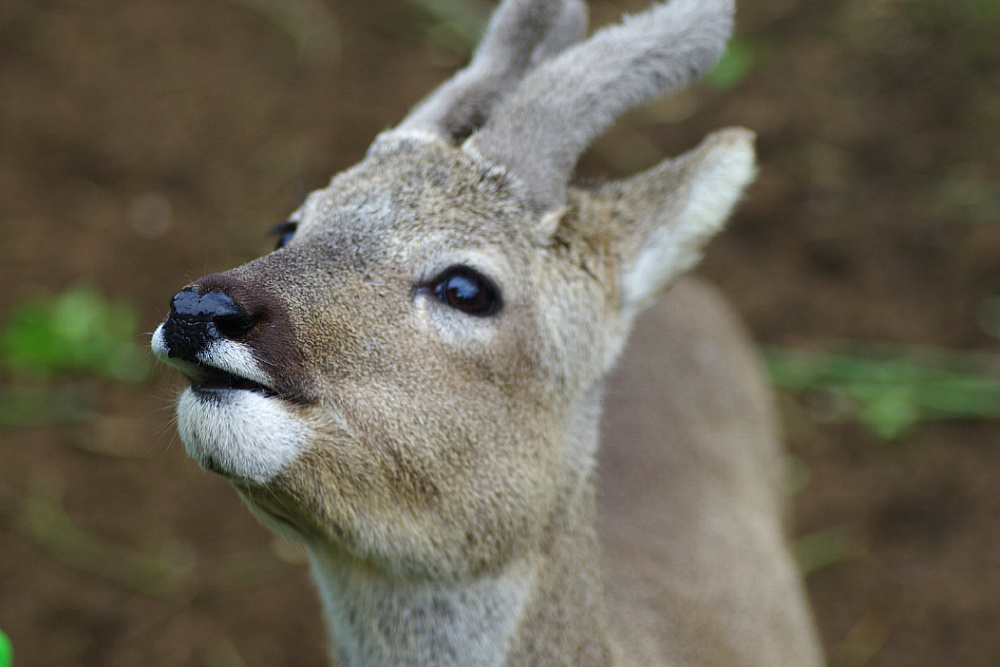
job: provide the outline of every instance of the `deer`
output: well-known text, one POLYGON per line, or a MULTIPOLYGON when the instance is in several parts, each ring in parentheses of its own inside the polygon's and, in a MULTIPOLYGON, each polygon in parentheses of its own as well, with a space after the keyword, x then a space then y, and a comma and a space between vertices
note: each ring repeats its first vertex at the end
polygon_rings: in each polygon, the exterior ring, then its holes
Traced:
POLYGON ((276 250, 236 268, 197 279, 172 296, 169 315, 152 335, 153 354, 189 379, 177 402, 177 428, 190 458, 230 483, 254 515, 275 534, 304 544, 324 614, 331 664, 349 666, 814 666, 824 662, 810 611, 788 544, 775 411, 748 333, 715 287, 686 275, 723 225, 755 174, 754 134, 740 127, 716 131, 688 152, 628 178, 578 185, 572 175, 582 153, 624 112, 694 81, 717 61, 733 28, 732 0, 670 0, 585 36, 588 10, 581 0, 502 0, 469 64, 416 105, 400 124, 377 135, 363 160, 311 194, 281 226, 276 250), (608 395, 606 444, 600 449, 603 395, 608 395), (635 347, 612 374, 631 333, 635 347))

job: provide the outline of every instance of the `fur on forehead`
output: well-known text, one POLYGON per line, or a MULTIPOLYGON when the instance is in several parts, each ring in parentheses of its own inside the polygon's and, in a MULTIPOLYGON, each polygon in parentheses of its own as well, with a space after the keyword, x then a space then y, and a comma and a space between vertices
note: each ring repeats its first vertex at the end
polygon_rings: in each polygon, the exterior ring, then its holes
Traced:
POLYGON ((460 149, 429 132, 395 130, 378 135, 363 161, 333 178, 328 186, 311 194, 291 219, 300 223, 298 234, 303 236, 339 231, 353 231, 368 234, 404 233, 414 231, 424 234, 443 232, 459 235, 472 242, 505 243, 522 241, 534 235, 538 216, 529 209, 523 186, 502 167, 460 149))

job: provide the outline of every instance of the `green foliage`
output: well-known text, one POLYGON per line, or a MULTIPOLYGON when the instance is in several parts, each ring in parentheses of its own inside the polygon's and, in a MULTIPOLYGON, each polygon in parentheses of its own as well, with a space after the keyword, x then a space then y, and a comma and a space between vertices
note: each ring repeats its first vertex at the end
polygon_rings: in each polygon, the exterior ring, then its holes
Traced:
POLYGON ((857 351, 870 353, 863 356, 852 354, 820 354, 772 348, 763 351, 773 382, 780 387, 796 391, 826 392, 847 398, 857 409, 857 418, 882 438, 891 439, 898 437, 919 420, 962 418, 999 419, 1000 412, 1000 358, 952 351, 932 352, 902 347, 894 348, 882 346, 875 350, 870 346, 866 348, 856 347, 857 351), (909 358, 919 353, 934 363, 914 364, 909 358))
POLYGON ((59 295, 38 294, 27 299, 12 309, 0 333, 0 364, 18 375, 46 378, 65 373, 85 373, 123 381, 142 381, 149 374, 149 362, 137 339, 137 314, 132 306, 120 300, 106 298, 90 285, 74 285, 59 295))
POLYGON ((726 50, 715 65, 704 78, 704 84, 717 89, 726 89, 734 87, 749 75, 757 65, 758 57, 756 50, 746 38, 736 38, 731 40, 726 50))
POLYGON ((8 372, 14 381, 12 385, 0 388, 0 426, 15 427, 42 424, 82 422, 93 416, 96 392, 93 379, 103 378, 126 382, 138 382, 147 378, 150 371, 149 359, 138 338, 138 318, 134 308, 124 301, 107 298, 94 288, 86 285, 76 285, 59 294, 38 293, 25 299, 11 309, 0 328, 0 369, 8 372), (73 376, 73 381, 67 382, 67 376, 73 376))
POLYGON ((0 632, 0 667, 12 667, 13 663, 13 650, 11 642, 1 629, 0 632))
POLYGON ((815 531, 798 538, 793 545, 793 552, 800 571, 806 575, 837 564, 854 557, 858 551, 858 547, 851 534, 851 527, 844 525, 839 525, 815 531))
POLYGON ((464 56, 471 52, 482 36, 488 21, 491 9, 489 4, 481 2, 469 2, 465 0, 408 0, 436 24, 424 37, 440 46, 464 56))

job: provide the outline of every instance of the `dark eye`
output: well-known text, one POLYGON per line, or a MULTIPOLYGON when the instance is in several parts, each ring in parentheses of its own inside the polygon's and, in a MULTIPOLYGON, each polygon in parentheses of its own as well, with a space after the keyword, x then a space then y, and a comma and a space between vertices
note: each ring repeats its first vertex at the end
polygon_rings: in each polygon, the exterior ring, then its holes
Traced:
POLYGON ((275 250, 282 248, 290 242, 296 231, 297 227, 297 223, 292 221, 286 221, 275 226, 270 230, 270 234, 277 237, 275 250))
POLYGON ((451 307, 473 316, 488 316, 493 314, 498 310, 500 302, 499 294, 495 287, 484 277, 473 270, 466 267, 454 267, 447 270, 437 282, 433 284, 432 291, 439 300, 451 307))

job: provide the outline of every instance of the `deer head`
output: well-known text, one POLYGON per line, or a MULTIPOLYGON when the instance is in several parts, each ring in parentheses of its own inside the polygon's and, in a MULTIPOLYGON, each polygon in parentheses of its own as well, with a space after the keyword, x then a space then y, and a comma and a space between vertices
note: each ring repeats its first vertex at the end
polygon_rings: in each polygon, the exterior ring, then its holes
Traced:
MULTIPOLYGON (((516 583, 490 597, 508 651, 545 571, 592 576, 592 479, 602 381, 620 353, 634 316, 679 274, 693 266, 755 173, 751 133, 737 128, 716 133, 691 152, 626 180, 585 188, 569 185, 580 154, 626 110, 689 83, 714 63, 731 31, 733 0, 673 0, 582 39, 586 10, 579 0, 505 0, 496 11, 470 65, 416 107, 400 125, 376 138, 364 160, 312 193, 282 228, 278 249, 241 267, 198 279, 173 296, 170 315, 153 335, 153 352, 191 380, 178 402, 178 428, 189 454, 203 467, 228 479, 266 526, 308 544, 331 589, 348 590, 354 577, 406 585, 456 586, 517 572, 516 583), (544 563, 571 542, 581 568, 554 568, 544 563)), ((331 631, 345 655, 373 655, 351 644, 347 619, 331 631)))

